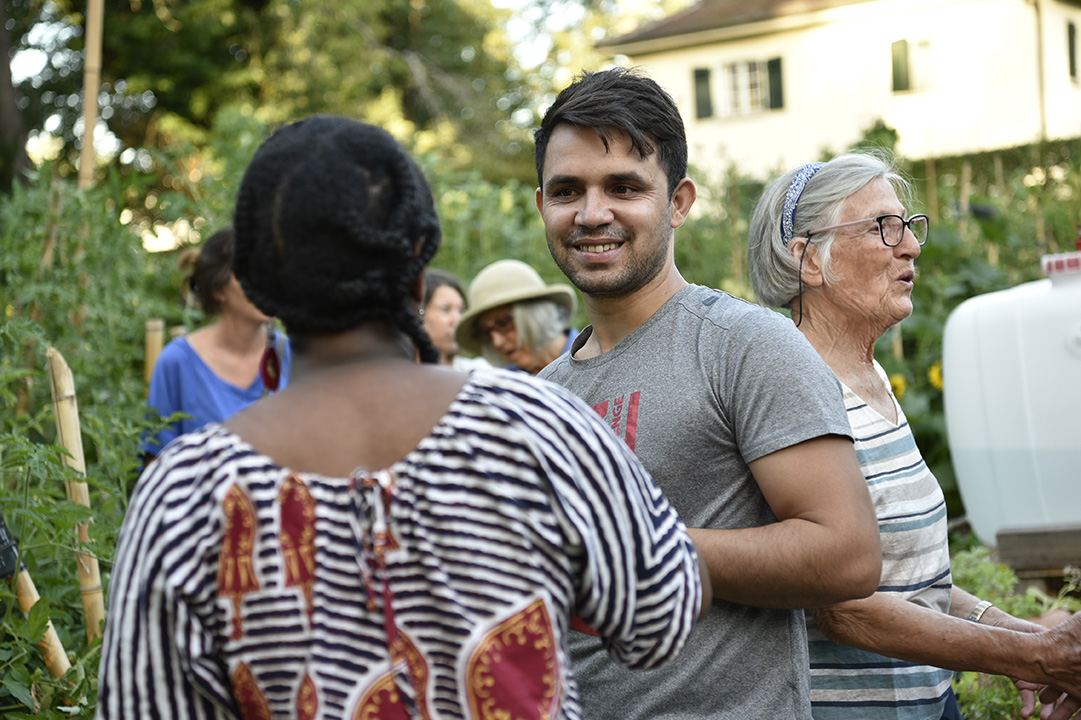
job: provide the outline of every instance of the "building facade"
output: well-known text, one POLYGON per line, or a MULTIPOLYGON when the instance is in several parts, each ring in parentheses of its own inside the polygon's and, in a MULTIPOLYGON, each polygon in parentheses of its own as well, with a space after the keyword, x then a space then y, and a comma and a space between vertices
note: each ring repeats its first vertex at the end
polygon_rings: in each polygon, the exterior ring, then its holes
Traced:
POLYGON ((673 95, 685 119, 693 164, 710 173, 736 167, 740 172, 762 178, 830 152, 844 151, 880 120, 899 133, 898 152, 910 160, 974 153, 1056 139, 1081 137, 1081 85, 1078 30, 1081 25, 1081 0, 702 0, 687 10, 604 44, 603 49, 646 71, 673 95))

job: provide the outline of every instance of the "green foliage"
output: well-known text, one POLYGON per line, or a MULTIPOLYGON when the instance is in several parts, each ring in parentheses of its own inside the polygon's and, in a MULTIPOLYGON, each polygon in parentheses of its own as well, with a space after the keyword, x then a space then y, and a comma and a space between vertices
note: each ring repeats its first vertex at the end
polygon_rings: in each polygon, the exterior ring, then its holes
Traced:
MULTIPOLYGON (((481 168, 489 179, 528 178, 531 166, 526 128, 533 124, 531 78, 518 69, 511 44, 501 29, 511 12, 470 0, 429 0, 407 3, 396 0, 331 0, 318 4, 289 0, 196 0, 180 3, 146 2, 105 2, 99 116, 120 145, 108 162, 110 168, 130 164, 135 150, 167 150, 185 142, 204 148, 218 114, 231 105, 252 107, 263 121, 277 125, 317 113, 344 114, 387 126, 397 137, 423 139, 424 150, 438 153, 447 167, 481 168)), ((10 111, 21 115, 27 132, 44 131, 64 141, 58 164, 64 174, 73 174, 77 155, 76 129, 82 121, 83 4, 62 0, 4 0, 11 22, 0 26, 0 33, 10 34, 13 49, 39 51, 49 57, 42 71, 18 84, 21 101, 10 111)))
MULTIPOLYGON (((746 237, 755 204, 764 187, 764 182, 741 175, 736 169, 732 169, 723 177, 715 180, 708 177, 698 183, 698 195, 694 211, 677 233, 675 252, 676 263, 687 281, 722 289, 750 300, 752 296, 745 267, 746 237)), ((688 173, 693 177, 701 177, 693 166, 688 173)))
POLYGON ((5 314, 0 330, 0 397, 7 411, 0 413, 0 511, 19 545, 20 555, 44 600, 25 618, 14 601, 13 589, 5 581, 0 590, 0 712, 6 716, 90 717, 96 697, 96 670, 98 643, 88 643, 76 570, 75 523, 90 520, 90 544, 80 549, 99 556, 105 582, 128 492, 138 468, 133 443, 143 428, 143 356, 144 319, 159 315, 164 302, 146 289, 153 286, 148 262, 136 238, 120 222, 114 209, 118 185, 85 192, 54 178, 49 168, 42 168, 27 186, 20 186, 0 206, 0 310, 5 314), (92 510, 73 504, 66 499, 65 481, 82 479, 63 462, 64 452, 58 445, 44 352, 55 347, 72 369, 81 419, 86 475, 93 499, 92 510), (46 670, 35 645, 50 618, 74 665, 67 677, 53 680, 46 670))
MULTIPOLYGON (((513 180, 498 185, 485 180, 476 172, 439 172, 429 157, 427 171, 432 183, 443 232, 443 243, 431 265, 456 274, 466 284, 485 266, 499 259, 512 258, 526 262, 536 269, 547 282, 567 282, 548 252, 543 225, 537 212, 533 187, 513 180)), ((581 327, 586 318, 581 307, 575 322, 581 327)))

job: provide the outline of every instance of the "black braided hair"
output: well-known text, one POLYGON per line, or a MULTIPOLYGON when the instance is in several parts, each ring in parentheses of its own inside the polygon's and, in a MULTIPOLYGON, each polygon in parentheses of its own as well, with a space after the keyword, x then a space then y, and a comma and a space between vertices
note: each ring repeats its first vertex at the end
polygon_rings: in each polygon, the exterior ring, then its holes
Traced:
POLYGON ((424 362, 437 362, 438 354, 409 302, 411 287, 439 247, 441 234, 431 190, 420 168, 392 136, 380 128, 342 117, 317 115, 278 129, 258 150, 245 173, 237 197, 234 221, 236 243, 233 270, 248 298, 265 314, 280 318, 291 336, 340 332, 368 322, 383 322, 410 335, 424 362))

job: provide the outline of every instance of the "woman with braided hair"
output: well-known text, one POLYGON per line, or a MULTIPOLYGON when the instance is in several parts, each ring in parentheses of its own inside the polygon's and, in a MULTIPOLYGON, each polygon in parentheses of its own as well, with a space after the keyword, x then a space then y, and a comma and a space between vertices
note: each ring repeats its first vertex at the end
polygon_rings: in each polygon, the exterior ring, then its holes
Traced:
POLYGON ((439 247, 440 229, 429 186, 417 165, 385 130, 343 118, 318 115, 280 129, 257 151, 237 196, 235 273, 247 294, 262 311, 281 319, 294 344, 291 386, 231 418, 173 442, 138 482, 121 535, 112 577, 99 683, 98 717, 580 718, 580 710, 565 643, 572 613, 598 630, 617 660, 633 668, 659 665, 678 655, 710 593, 683 523, 631 453, 586 405, 565 390, 525 374, 493 369, 466 374, 441 365, 418 316, 426 265, 439 247))

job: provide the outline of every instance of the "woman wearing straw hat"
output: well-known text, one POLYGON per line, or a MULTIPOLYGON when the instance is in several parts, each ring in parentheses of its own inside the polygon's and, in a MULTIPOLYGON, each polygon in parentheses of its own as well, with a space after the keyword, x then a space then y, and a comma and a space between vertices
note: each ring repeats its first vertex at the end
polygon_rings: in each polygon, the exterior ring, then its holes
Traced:
POLYGON ((566 284, 546 284, 534 268, 523 262, 515 260, 502 260, 491 264, 479 272, 469 287, 469 310, 462 316, 455 333, 459 345, 469 353, 481 355, 494 365, 511 367, 535 374, 568 349, 579 332, 568 324, 577 307, 577 297, 572 287, 566 284))

